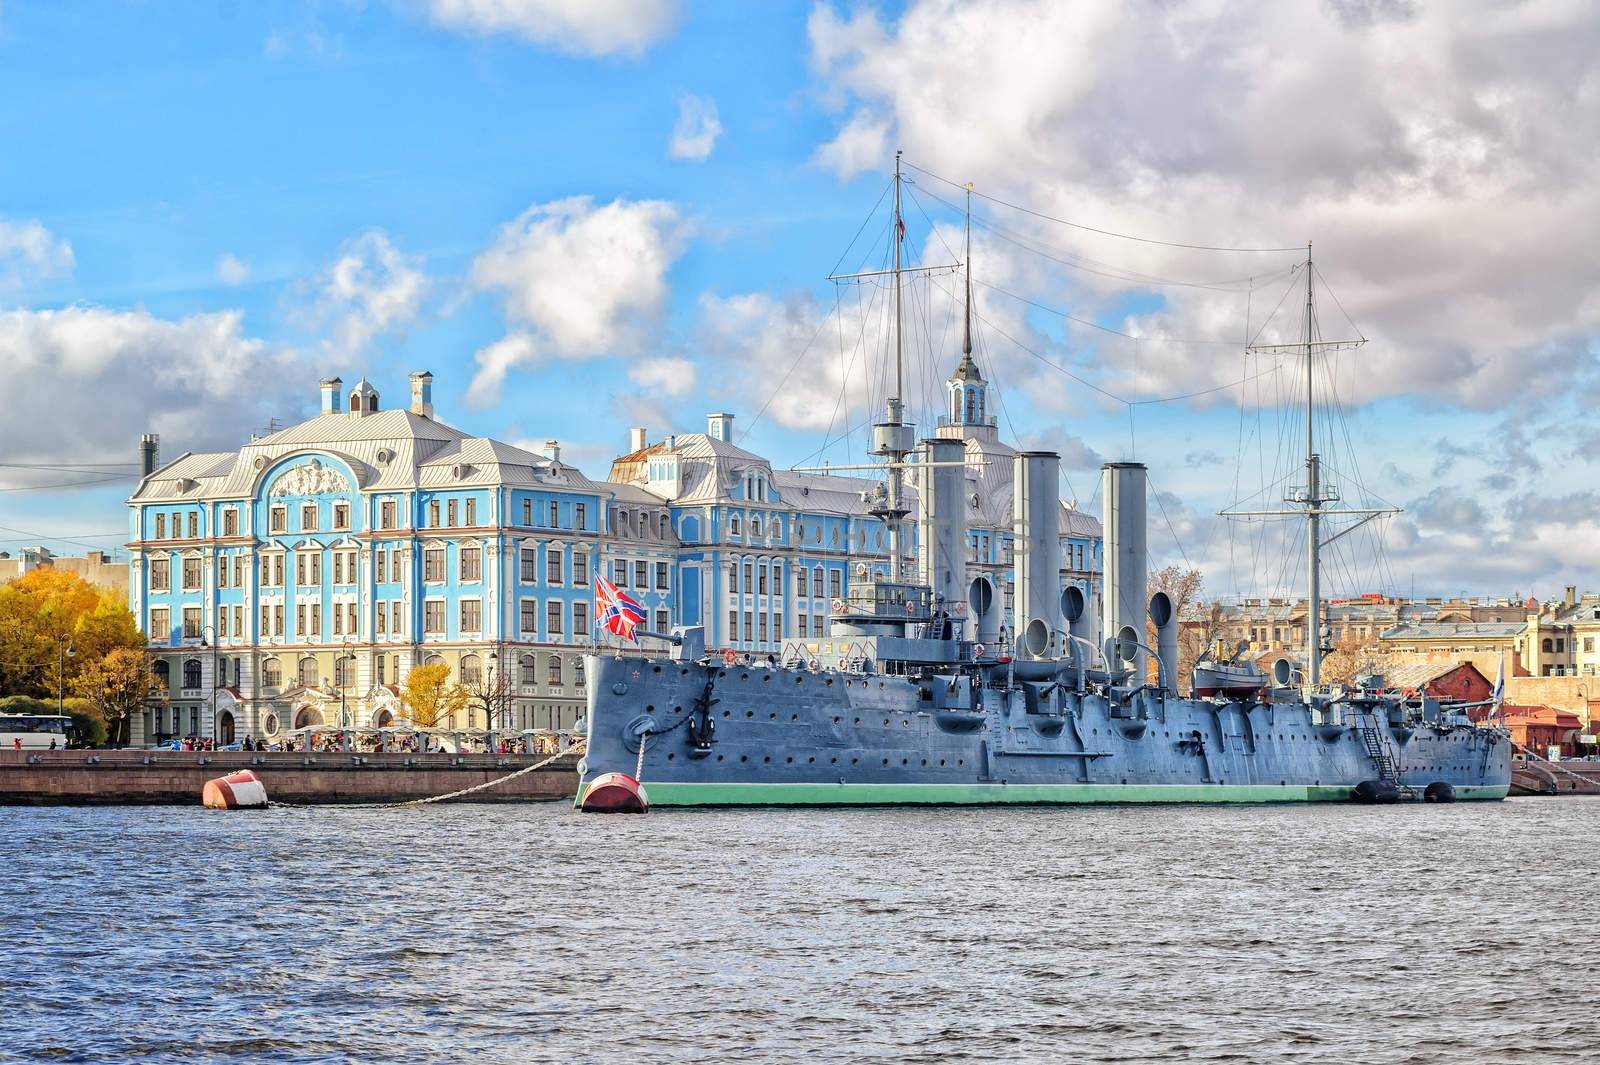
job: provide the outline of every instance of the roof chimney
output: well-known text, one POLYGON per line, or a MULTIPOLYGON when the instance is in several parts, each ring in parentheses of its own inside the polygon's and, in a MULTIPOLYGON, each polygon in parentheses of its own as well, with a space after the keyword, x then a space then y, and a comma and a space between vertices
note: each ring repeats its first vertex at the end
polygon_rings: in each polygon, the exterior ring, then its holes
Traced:
POLYGON ((647 429, 643 427, 632 427, 629 432, 629 453, 635 453, 644 449, 647 445, 647 429))
POLYGON ((322 378, 320 382, 321 403, 320 414, 329 414, 338 412, 340 395, 342 388, 342 380, 336 376, 322 378))
POLYGON ((545 443, 545 452, 546 456, 551 462, 560 464, 560 446, 558 441, 554 439, 547 439, 545 443))
POLYGON ((708 423, 707 434, 713 438, 725 442, 731 443, 733 414, 724 412, 716 412, 707 414, 708 423))
POLYGON ((147 478, 153 474, 159 463, 159 436, 155 434, 145 434, 141 437, 140 448, 142 477, 147 478))
POLYGON ((410 374, 412 394, 410 409, 411 413, 427 418, 433 419, 432 388, 432 374, 427 371, 417 371, 410 374))

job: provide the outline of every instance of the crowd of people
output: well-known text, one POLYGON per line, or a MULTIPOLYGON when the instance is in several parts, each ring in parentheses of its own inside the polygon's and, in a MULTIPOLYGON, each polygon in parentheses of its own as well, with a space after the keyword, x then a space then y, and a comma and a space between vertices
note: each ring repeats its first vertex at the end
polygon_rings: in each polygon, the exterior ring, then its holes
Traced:
POLYGON ((438 735, 416 732, 380 734, 363 730, 347 733, 336 730, 289 735, 270 743, 263 738, 247 735, 237 743, 220 745, 213 738, 191 737, 175 738, 161 745, 173 751, 188 752, 226 751, 304 753, 492 753, 504 755, 534 754, 539 755, 556 754, 562 747, 562 740, 555 732, 498 736, 438 735), (459 752, 454 744, 459 738, 459 752))

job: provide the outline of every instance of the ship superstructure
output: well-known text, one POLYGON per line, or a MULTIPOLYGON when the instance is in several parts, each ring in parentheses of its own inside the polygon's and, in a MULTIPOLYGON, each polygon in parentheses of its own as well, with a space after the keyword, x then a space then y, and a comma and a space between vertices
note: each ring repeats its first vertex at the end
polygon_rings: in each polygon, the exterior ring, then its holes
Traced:
MULTIPOLYGON (((641 780, 653 805, 1351 801, 1499 799, 1509 790, 1512 747, 1503 729, 1475 726, 1464 714, 1426 698, 1399 698, 1370 686, 1333 691, 1312 683, 1218 687, 1213 698, 1180 698, 1175 604, 1163 591, 1147 597, 1146 467, 1130 461, 1103 466, 1104 608, 1099 617, 1077 588, 1061 586, 1059 455, 1044 451, 1019 451, 1013 456, 1014 625, 1002 630, 989 583, 967 574, 966 471, 973 460, 960 440, 935 436, 919 441, 901 406, 899 165, 895 194, 895 389, 871 438, 885 481, 868 503, 889 529, 896 561, 906 519, 916 521, 916 573, 863 574, 833 606, 827 637, 790 642, 781 654, 758 660, 729 651, 708 656, 701 628, 675 629, 668 658, 598 653, 589 657, 588 741, 578 802, 598 778, 641 780), (903 502, 902 485, 908 476, 918 484, 914 512, 903 502)), ((1314 536, 1326 503, 1308 430, 1308 485, 1302 500, 1314 536)), ((967 258, 963 366, 972 365, 970 253, 967 258)))

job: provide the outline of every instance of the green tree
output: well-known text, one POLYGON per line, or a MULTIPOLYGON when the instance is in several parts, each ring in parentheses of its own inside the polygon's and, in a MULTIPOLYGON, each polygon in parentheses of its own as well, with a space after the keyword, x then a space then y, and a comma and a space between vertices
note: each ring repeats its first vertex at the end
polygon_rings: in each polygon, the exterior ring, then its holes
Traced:
POLYGON ((153 691, 154 680, 141 652, 127 648, 115 648, 101 659, 82 669, 73 684, 74 692, 92 704, 107 727, 113 746, 127 743, 126 726, 132 712, 140 706, 153 691))
POLYGON ((443 663, 415 666, 407 675, 403 700, 413 723, 420 727, 434 727, 451 719, 466 706, 469 694, 465 688, 451 681, 450 667, 443 663))

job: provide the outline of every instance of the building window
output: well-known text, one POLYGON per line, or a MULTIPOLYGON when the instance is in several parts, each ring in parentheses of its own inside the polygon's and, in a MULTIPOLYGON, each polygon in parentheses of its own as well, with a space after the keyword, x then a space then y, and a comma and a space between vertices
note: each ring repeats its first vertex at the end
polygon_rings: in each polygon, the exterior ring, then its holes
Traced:
POLYGON ((739 612, 735 609, 730 609, 728 623, 728 638, 730 642, 735 642, 739 641, 739 612))
MULTIPOLYGON (((402 616, 401 610, 402 606, 401 600, 394 600, 391 604, 391 624, 390 629, 392 637, 403 637, 402 616)), ((400 679, 396 671, 396 680, 400 679)))
POLYGON ((522 505, 522 523, 524 527, 532 527, 533 522, 532 513, 532 500, 528 499, 524 499, 522 505))
POLYGON ((463 633, 477 633, 481 631, 482 604, 480 599, 463 599, 460 604, 460 628, 463 633))
POLYGON ((317 505, 313 503, 306 503, 301 506, 300 530, 304 532, 317 531, 318 523, 317 505))
POLYGON ((375 674, 375 684, 383 686, 386 682, 385 657, 381 654, 376 656, 374 660, 375 674))
POLYGON ((583 502, 574 503, 574 528, 581 530, 586 529, 586 506, 583 502))
POLYGON ((429 501, 428 507, 429 525, 436 528, 440 526, 440 504, 438 500, 429 501))
POLYGON ((476 499, 472 498, 468 498, 465 502, 465 524, 470 527, 476 526, 476 499))
POLYGON ((559 636, 563 633, 563 618, 562 603, 558 600, 549 600, 547 604, 547 635, 552 638, 559 636))
POLYGON ((186 659, 183 665, 183 688, 192 690, 201 688, 202 683, 202 671, 201 662, 197 659, 186 659))
POLYGON ((633 567, 633 579, 634 587, 641 589, 649 587, 649 563, 644 561, 635 561, 633 567))
POLYGON ((458 665, 461 683, 465 685, 474 686, 482 683, 482 676, 481 661, 478 655, 470 654, 462 657, 458 665))
POLYGON ((769 640, 767 615, 763 613, 759 616, 758 633, 758 638, 760 642, 765 643, 769 640))
POLYGON ((837 569, 828 570, 828 576, 829 598, 839 598, 842 594, 842 572, 837 569))
POLYGON ((298 660, 296 681, 302 687, 315 687, 318 683, 318 673, 317 662, 314 657, 307 656, 298 660))
POLYGON ((559 504, 553 501, 548 504, 548 523, 551 528, 560 528, 559 513, 559 504))
POLYGON ((743 565, 743 570, 742 585, 745 592, 748 593, 755 591, 754 572, 754 564, 749 561, 745 561, 743 565))
POLYGON ((536 625, 536 600, 525 599, 520 602, 520 622, 519 633, 526 638, 536 638, 537 634, 536 625))
POLYGON ((664 633, 668 631, 669 624, 668 611, 664 609, 659 609, 655 611, 655 621, 656 631, 664 633))
POLYGON ((346 655, 338 657, 335 662, 334 683, 337 688, 347 688, 355 685, 357 673, 357 661, 355 657, 346 655))
POLYGON ((196 639, 201 637, 203 633, 201 607, 184 607, 182 614, 183 638, 188 639, 196 639))
POLYGON ((456 527, 458 524, 458 513, 459 505, 458 500, 454 499, 447 500, 447 523, 449 527, 456 527))
POLYGON ((441 634, 445 632, 444 619, 444 611, 445 605, 443 600, 431 599, 424 602, 424 633, 429 634, 441 634))
POLYGON ((750 525, 750 533, 752 537, 760 537, 762 533, 762 520, 761 515, 757 514, 751 516, 750 525))
POLYGON ((463 582, 477 582, 482 580, 481 565, 481 547, 461 548, 459 555, 459 579, 463 582))
POLYGON ((232 536, 237 534, 238 519, 238 513, 235 509, 230 508, 223 510, 223 534, 226 536, 232 536))
POLYGON ((524 686, 533 686, 537 684, 537 662, 534 655, 524 655, 520 661, 520 683, 524 686))
POLYGON ((445 581, 445 550, 441 547, 431 547, 424 550, 424 581, 428 583, 438 583, 445 581))
POLYGON ((745 642, 752 642, 754 638, 753 614, 749 612, 745 612, 743 618, 743 637, 745 642))
POLYGON ((375 583, 382 584, 387 582, 387 551, 381 547, 376 550, 374 558, 375 566, 375 583))
POLYGON ((166 539, 166 518, 165 514, 157 514, 155 517, 155 539, 166 539))
POLYGON ((578 636, 586 636, 588 632, 588 603, 579 601, 572 604, 573 620, 573 635, 578 636))
POLYGON ((163 557, 157 557, 150 560, 150 587, 151 591, 165 592, 170 590, 170 560, 163 557))
POLYGON ((812 574, 812 595, 817 598, 823 597, 824 593, 824 570, 819 566, 812 574))
POLYGON ((1549 638, 1545 638, 1542 642, 1542 651, 1545 653, 1553 653, 1553 641, 1549 638))
POLYGON ((1565 653, 1565 642, 1564 638, 1557 638, 1555 642, 1555 649, 1557 653, 1565 653))
POLYGON ((615 584, 620 587, 626 587, 628 574, 628 561, 618 559, 613 561, 612 568, 612 579, 615 584))
POLYGON ((350 508, 348 503, 334 503, 332 510, 333 530, 348 530, 350 526, 350 508))
POLYGON ((149 610, 150 630, 149 635, 152 640, 169 641, 171 636, 170 616, 169 607, 156 607, 149 610))
POLYGON ((547 546, 546 553, 547 584, 558 585, 563 584, 563 568, 562 549, 558 546, 547 546))
POLYGON ((263 687, 276 689, 282 685, 282 666, 276 658, 269 658, 262 663, 261 680, 263 687))
POLYGON ((396 511, 396 503, 392 500, 385 500, 380 503, 380 527, 384 529, 395 529, 396 511))
POLYGON ((198 590, 201 586, 201 559, 195 556, 189 556, 182 559, 182 577, 184 590, 198 590))
POLYGON ((729 535, 733 537, 738 537, 742 535, 741 526, 741 520, 739 514, 730 514, 728 523, 729 535))
POLYGON ((586 678, 584 663, 584 659, 580 656, 573 659, 573 672, 574 686, 581 689, 585 686, 586 678))
POLYGON ((668 577, 669 571, 667 562, 657 562, 655 565, 655 587, 659 590, 665 590, 669 588, 668 577))
POLYGON ((187 517, 188 533, 188 539, 194 539, 198 537, 198 515, 194 512, 190 512, 187 517))
POLYGON ((562 686, 563 681, 561 655, 550 655, 548 661, 547 682, 549 686, 558 688, 562 686))
POLYGON ((522 583, 531 584, 536 583, 536 550, 531 548, 523 548, 520 552, 520 579, 522 583))
POLYGON ((768 591, 768 576, 769 570, 767 564, 763 562, 757 566, 757 588, 758 594, 765 595, 768 591))
POLYGON ((286 508, 281 506, 272 506, 269 511, 269 531, 273 533, 281 533, 286 531, 286 508))
POLYGON ((375 635, 382 636, 386 635, 387 626, 386 623, 387 615, 384 603, 379 602, 374 614, 375 628, 375 635))
POLYGON ((572 558, 573 568, 573 585, 581 587, 588 583, 588 556, 585 550, 575 550, 572 558))

